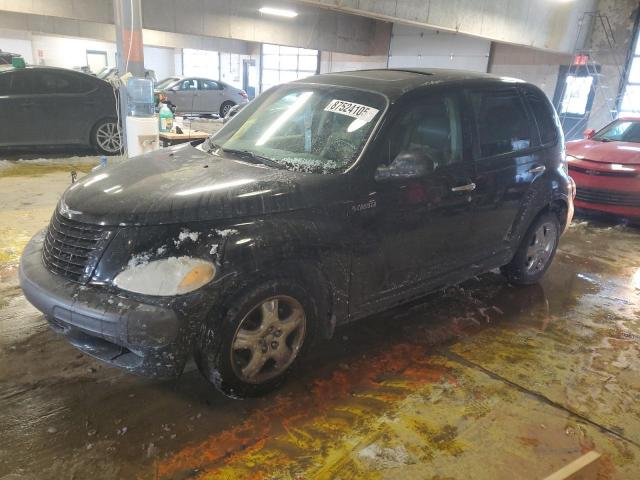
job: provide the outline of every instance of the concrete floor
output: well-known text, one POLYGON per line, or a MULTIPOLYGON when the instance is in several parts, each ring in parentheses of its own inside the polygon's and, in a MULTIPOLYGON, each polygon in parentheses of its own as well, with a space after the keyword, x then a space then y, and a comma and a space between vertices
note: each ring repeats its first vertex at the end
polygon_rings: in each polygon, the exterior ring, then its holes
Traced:
POLYGON ((69 183, 69 170, 89 171, 97 157, 76 157, 72 166, 66 161, 0 163, 0 479, 227 478, 308 478, 525 479, 542 478, 593 448, 602 454, 601 479, 640 479, 640 229, 576 221, 562 241, 555 262, 541 284, 525 288, 510 288, 499 275, 490 274, 428 297, 424 302, 368 319, 339 332, 334 340, 322 343, 309 361, 280 391, 259 399, 232 401, 216 393, 191 366, 179 380, 165 383, 132 376, 85 356, 46 328, 44 319, 21 295, 16 276, 19 254, 29 237, 47 224, 58 196, 69 183))

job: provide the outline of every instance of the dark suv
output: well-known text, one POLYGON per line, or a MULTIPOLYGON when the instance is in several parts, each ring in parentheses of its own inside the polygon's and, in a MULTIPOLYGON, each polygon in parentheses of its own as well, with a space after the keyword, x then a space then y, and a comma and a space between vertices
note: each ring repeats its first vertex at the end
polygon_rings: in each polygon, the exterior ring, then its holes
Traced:
POLYGON ((241 111, 214 136, 199 145, 189 144, 163 150, 89 174, 65 192, 47 229, 32 239, 22 257, 20 275, 25 297, 46 315, 51 325, 83 351, 131 371, 163 377, 179 375, 192 355, 203 375, 224 393, 234 396, 258 394, 277 385, 318 336, 330 337, 338 326, 422 296, 434 290, 499 267, 512 283, 526 284, 538 281, 551 263, 560 236, 572 218, 574 187, 565 162, 563 137, 553 108, 540 89, 520 81, 455 71, 373 70, 315 76, 270 89, 241 111))

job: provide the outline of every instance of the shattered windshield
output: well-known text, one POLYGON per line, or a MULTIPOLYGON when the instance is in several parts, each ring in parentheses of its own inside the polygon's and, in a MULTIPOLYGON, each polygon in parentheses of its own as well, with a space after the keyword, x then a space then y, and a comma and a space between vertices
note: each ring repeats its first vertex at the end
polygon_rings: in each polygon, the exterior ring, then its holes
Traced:
POLYGON ((292 84, 280 87, 258 99, 242 111, 215 136, 211 139, 211 143, 226 152, 239 153, 257 158, 268 159, 281 168, 312 173, 333 173, 345 170, 355 161, 386 106, 386 99, 379 94, 343 87, 299 85, 292 84))

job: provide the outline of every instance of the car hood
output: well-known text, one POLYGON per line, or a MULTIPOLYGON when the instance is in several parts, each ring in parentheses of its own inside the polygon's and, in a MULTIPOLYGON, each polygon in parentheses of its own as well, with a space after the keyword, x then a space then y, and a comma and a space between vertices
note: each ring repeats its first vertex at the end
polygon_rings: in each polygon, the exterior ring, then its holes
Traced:
POLYGON ((158 151, 128 160, 120 164, 96 170, 73 185, 65 192, 58 207, 60 212, 67 217, 83 222, 106 225, 155 225, 224 219, 270 214, 335 203, 345 191, 346 176, 313 174, 276 169, 244 162, 234 158, 212 155, 187 144, 158 151))
POLYGON ((566 147, 567 153, 580 158, 597 162, 625 164, 640 164, 640 144, 628 142, 603 142, 591 140, 578 140, 580 141, 567 142, 566 147))

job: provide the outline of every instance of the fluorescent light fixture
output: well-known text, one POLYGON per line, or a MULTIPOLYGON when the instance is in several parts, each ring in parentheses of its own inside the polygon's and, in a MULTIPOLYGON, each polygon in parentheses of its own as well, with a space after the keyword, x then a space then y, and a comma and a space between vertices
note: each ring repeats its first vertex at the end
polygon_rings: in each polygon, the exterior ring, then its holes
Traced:
POLYGON ((265 14, 279 16, 289 18, 293 18, 299 14, 293 10, 289 10, 269 7, 262 7, 258 9, 260 13, 265 14))

